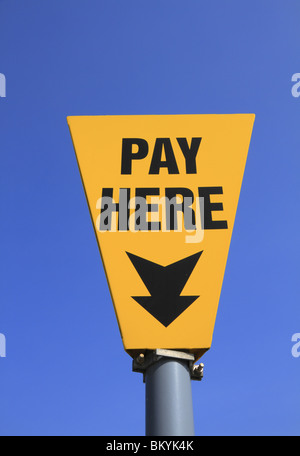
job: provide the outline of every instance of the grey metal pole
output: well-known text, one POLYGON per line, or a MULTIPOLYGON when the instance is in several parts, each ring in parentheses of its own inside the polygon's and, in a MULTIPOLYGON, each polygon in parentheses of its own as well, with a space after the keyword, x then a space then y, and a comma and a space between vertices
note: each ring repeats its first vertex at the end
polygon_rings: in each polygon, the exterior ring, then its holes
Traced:
POLYGON ((190 370, 188 361, 171 358, 162 358, 149 366, 145 372, 146 394, 146 436, 194 436, 194 425, 191 382, 190 370))

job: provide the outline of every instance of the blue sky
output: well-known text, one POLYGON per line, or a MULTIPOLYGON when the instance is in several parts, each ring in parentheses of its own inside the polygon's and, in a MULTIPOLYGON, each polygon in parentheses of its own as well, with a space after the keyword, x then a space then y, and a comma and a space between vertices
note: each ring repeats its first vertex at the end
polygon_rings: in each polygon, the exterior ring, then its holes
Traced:
POLYGON ((300 332, 299 281, 299 201, 300 99, 292 96, 292 74, 300 72, 299 49, 299 28, 300 6, 297 0, 208 1, 196 0, 127 0, 43 0, 0 0, 0 72, 6 77, 6 97, 0 98, 0 178, 1 240, 0 333, 5 334, 7 345, 6 358, 0 358, 0 435, 144 435, 144 386, 141 375, 131 372, 131 358, 124 352, 86 203, 66 118, 71 115, 245 113, 255 113, 256 117, 216 322, 212 347, 202 359, 205 365, 204 381, 192 384, 196 435, 300 435, 300 396, 299 391, 300 359, 292 356, 292 334, 300 332))

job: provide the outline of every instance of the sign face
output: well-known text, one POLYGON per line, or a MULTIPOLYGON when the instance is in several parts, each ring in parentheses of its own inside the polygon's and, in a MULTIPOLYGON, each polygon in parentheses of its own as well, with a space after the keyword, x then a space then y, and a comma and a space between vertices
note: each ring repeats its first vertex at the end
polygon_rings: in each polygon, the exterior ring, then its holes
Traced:
POLYGON ((231 237, 254 119, 254 114, 231 114, 227 115, 152 115, 130 116, 82 116, 68 117, 68 122, 89 207, 125 350, 132 356, 149 349, 178 349, 190 351, 198 358, 211 346, 214 326, 231 237))

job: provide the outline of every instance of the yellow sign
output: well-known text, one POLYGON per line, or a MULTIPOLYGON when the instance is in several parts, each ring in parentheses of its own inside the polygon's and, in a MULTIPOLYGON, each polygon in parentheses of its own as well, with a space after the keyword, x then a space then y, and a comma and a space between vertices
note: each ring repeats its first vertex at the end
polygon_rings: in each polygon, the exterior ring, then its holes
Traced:
POLYGON ((254 119, 254 114, 231 114, 227 115, 153 115, 131 116, 71 116, 68 120, 83 183, 125 350, 132 356, 145 350, 159 348, 188 350, 198 358, 211 346, 213 331, 236 211, 254 119))

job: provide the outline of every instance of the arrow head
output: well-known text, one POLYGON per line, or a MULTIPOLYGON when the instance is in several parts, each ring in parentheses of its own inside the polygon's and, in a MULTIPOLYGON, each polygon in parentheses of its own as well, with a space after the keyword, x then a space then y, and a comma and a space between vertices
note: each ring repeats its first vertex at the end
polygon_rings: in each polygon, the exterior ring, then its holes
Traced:
POLYGON ((199 296, 179 296, 183 289, 203 251, 202 251, 164 267, 156 263, 151 262, 133 254, 126 252, 131 261, 151 295, 152 296, 137 296, 132 298, 137 302, 147 311, 162 324, 167 327, 193 303, 199 296))

